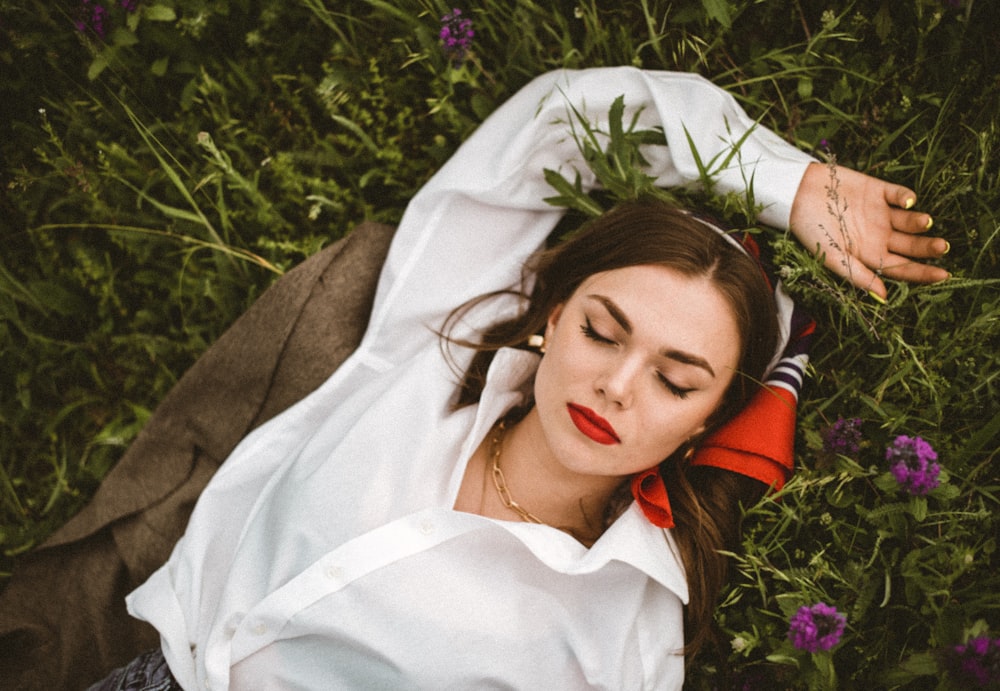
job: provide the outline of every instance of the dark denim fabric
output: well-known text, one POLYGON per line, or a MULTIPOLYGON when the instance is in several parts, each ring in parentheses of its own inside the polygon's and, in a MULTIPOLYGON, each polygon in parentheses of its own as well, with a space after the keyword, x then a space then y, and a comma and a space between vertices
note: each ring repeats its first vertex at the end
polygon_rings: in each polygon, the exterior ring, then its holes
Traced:
POLYGON ((160 648, 158 648, 141 655, 125 666, 117 669, 112 672, 103 680, 91 686, 87 691, 168 691, 181 690, 180 686, 171 673, 160 648))

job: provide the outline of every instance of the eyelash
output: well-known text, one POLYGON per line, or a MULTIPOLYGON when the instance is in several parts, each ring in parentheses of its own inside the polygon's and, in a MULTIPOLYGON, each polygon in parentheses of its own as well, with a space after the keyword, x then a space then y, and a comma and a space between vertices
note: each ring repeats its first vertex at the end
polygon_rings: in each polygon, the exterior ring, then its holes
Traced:
MULTIPOLYGON (((583 325, 581 325, 581 330, 586 337, 596 342, 607 345, 618 345, 615 341, 602 335, 594 329, 588 317, 583 325)), ((692 389, 684 389, 674 384, 661 373, 657 371, 657 376, 663 386, 671 393, 679 399, 686 399, 692 389)))
POLYGON ((585 336, 597 342, 605 344, 616 344, 613 340, 603 336, 594 329, 588 317, 585 323, 581 328, 585 336))

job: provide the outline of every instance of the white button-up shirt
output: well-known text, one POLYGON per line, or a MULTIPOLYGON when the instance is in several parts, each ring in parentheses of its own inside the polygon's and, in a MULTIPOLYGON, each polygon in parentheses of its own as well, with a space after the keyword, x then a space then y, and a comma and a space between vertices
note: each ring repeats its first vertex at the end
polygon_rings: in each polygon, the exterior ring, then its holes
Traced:
MULTIPOLYGON (((452 309, 472 297, 519 284, 521 263, 542 244, 562 213, 542 200, 552 194, 542 174, 549 167, 594 186, 569 130, 570 104, 601 126, 615 97, 625 95, 626 121, 640 108, 639 127, 663 127, 668 145, 647 150, 652 172, 665 187, 699 179, 687 134, 704 162, 725 151, 751 129, 732 165, 716 177, 720 191, 740 191, 751 178, 764 222, 786 227, 791 203, 809 158, 753 123, 728 95, 696 75, 603 68, 542 75, 494 113, 412 200, 400 224, 381 277, 368 330, 359 348, 318 390, 246 437, 209 483, 169 561, 128 598, 129 611, 158 628, 165 657, 178 681, 187 689, 364 689, 529 688, 676 689, 683 681, 682 607, 688 597, 684 574, 669 532, 653 527, 633 504, 590 549, 550 526, 496 520, 452 510, 468 460, 498 418, 529 395, 538 355, 506 348, 496 354, 480 404, 452 410, 458 377, 472 356, 467 349, 452 346, 449 362, 437 332, 452 309)), ((465 316, 454 335, 472 338, 478 329, 514 314, 520 304, 507 295, 465 316)))

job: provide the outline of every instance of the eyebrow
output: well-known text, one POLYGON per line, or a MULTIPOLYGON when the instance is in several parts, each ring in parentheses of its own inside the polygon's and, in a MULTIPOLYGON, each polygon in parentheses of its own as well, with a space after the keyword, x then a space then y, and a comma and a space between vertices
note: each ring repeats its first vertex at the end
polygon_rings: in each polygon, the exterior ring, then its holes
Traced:
MULTIPOLYGON (((660 354, 667 358, 681 363, 698 367, 704 370, 714 378, 716 375, 709 363, 703 357, 684 351, 669 348, 664 350, 660 354)), ((633 332, 632 324, 622 310, 608 297, 597 294, 589 294, 588 298, 596 301, 603 305, 610 315, 621 327, 630 336, 633 332)))

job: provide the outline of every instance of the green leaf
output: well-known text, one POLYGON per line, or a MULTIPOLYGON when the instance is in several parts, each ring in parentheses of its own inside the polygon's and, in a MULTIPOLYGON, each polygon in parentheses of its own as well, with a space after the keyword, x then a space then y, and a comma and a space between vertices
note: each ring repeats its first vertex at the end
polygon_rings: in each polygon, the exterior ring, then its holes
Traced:
POLYGON ((135 33, 126 29, 118 27, 112 31, 110 38, 110 43, 116 46, 128 46, 137 44, 139 40, 135 33))
POLYGON ((160 77, 164 76, 166 74, 169 63, 169 57, 163 57, 153 62, 150 68, 151 73, 155 76, 160 77))
POLYGON ((0 293, 5 295, 16 301, 29 306, 43 314, 47 314, 46 301, 34 291, 16 278, 13 274, 9 272, 3 264, 0 264, 0 293))
POLYGON ((108 67, 109 63, 108 54, 110 49, 106 49, 95 56, 88 69, 87 78, 91 81, 96 80, 104 70, 108 67))
POLYGON ((51 280, 39 280, 31 282, 29 288, 32 294, 44 304, 46 308, 64 316, 68 315, 85 313, 86 305, 82 296, 67 289, 67 287, 51 280))
POLYGON ((176 14, 173 8, 165 5, 154 5, 150 6, 144 6, 142 10, 144 18, 151 21, 171 22, 176 20, 176 14))
POLYGON ((730 9, 726 0, 702 0, 703 7, 710 18, 718 21, 721 25, 727 29, 731 28, 732 20, 730 9))
POLYGON ((766 659, 771 662, 778 664, 792 666, 798 668, 800 664, 798 659, 790 655, 779 653, 774 653, 766 656, 766 659))
POLYGON ((368 150, 375 154, 379 154, 379 148, 371 138, 366 134, 362 128, 352 121, 340 115, 332 114, 331 118, 354 134, 368 150))
POLYGON ((1000 412, 998 412, 972 436, 958 454, 960 458, 970 459, 994 440, 1000 432, 1000 412))
POLYGON ((890 12, 888 2, 884 2, 879 9, 873 20, 877 35, 883 42, 888 39, 892 32, 893 23, 890 12))
POLYGON ((797 90, 798 96, 802 99, 808 99, 812 97, 813 91, 813 80, 808 77, 801 77, 797 83, 797 90))
POLYGON ((894 687, 912 682, 920 677, 940 675, 936 658, 930 653, 922 652, 914 654, 902 661, 896 669, 890 670, 883 674, 882 680, 887 686, 894 687))
POLYGON ((928 506, 926 498, 921 496, 911 497, 911 499, 908 510, 919 523, 926 519, 928 511, 928 506))
POLYGON ((599 204, 583 191, 580 175, 577 173, 575 180, 572 184, 556 171, 549 169, 544 169, 545 180, 560 194, 557 196, 545 198, 546 203, 556 206, 561 206, 578 210, 591 217, 595 217, 603 214, 603 209, 599 204))

